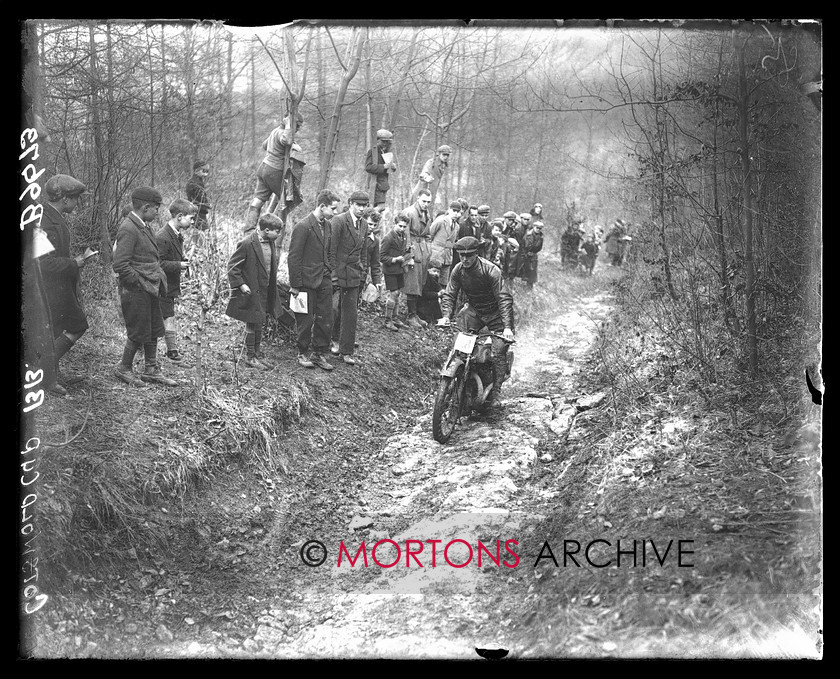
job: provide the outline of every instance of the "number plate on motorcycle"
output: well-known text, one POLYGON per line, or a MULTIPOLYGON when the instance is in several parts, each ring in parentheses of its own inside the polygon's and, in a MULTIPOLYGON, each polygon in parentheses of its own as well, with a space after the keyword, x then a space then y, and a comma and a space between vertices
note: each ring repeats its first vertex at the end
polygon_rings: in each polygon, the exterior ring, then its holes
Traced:
POLYGON ((459 333, 456 340, 454 348, 458 351, 469 354, 471 354, 475 344, 477 336, 463 333, 459 333))

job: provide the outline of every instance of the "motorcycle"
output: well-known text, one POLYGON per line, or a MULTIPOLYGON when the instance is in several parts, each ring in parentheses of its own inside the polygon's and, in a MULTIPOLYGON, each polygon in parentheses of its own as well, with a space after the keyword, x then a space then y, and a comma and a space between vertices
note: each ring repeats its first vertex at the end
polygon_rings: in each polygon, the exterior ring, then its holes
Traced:
MULTIPOLYGON (((497 337, 509 344, 514 344, 516 340, 509 340, 496 333, 474 333, 458 331, 453 347, 440 372, 440 379, 435 399, 432 421, 433 438, 440 443, 447 443, 461 417, 468 417, 473 410, 480 411, 490 404, 488 398, 493 386, 495 374, 491 358, 492 354, 492 338, 497 337)), ((507 351, 507 375, 510 375, 514 356, 512 350, 507 351)))

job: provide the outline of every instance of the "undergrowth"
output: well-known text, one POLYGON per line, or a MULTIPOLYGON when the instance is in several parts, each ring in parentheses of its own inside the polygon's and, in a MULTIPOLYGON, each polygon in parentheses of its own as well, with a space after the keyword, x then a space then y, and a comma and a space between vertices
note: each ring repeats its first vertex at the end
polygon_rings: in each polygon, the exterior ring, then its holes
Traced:
MULTIPOLYGON (((539 483, 559 488, 562 502, 539 530, 556 544, 564 538, 621 540, 644 539, 692 539, 695 551, 693 568, 554 568, 530 591, 521 607, 545 612, 553 626, 527 632, 543 640, 536 653, 602 656, 605 648, 626 656, 811 657, 820 646, 821 537, 820 414, 805 387, 803 371, 819 354, 814 318, 766 319, 760 374, 750 378, 742 351, 743 336, 729 331, 724 322, 687 323, 686 306, 668 299, 643 264, 624 270, 599 270, 596 275, 611 275, 615 310, 599 328, 597 342, 579 368, 578 381, 591 389, 600 384, 608 396, 604 407, 579 414, 569 438, 557 444, 556 456, 563 460, 563 475, 544 472, 539 483), (557 578, 562 578, 562 594, 557 594, 557 578)), ((572 286, 581 284, 565 273, 572 286)))

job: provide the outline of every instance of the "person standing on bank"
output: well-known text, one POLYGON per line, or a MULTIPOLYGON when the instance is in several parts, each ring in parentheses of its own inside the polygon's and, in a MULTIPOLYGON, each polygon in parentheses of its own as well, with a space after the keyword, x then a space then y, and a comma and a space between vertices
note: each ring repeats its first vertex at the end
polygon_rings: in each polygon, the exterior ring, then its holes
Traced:
MULTIPOLYGON (((285 116, 281 125, 273 129, 263 144, 266 153, 257 171, 257 180, 255 192, 246 215, 244 229, 246 233, 256 228, 262 206, 274 193, 278 198, 283 197, 283 206, 279 216, 285 221, 287 216, 302 200, 300 186, 305 162, 301 147, 296 142, 292 142, 293 136, 289 116, 285 116), (283 168, 287 150, 289 154, 288 165, 284 176, 283 168)), ((299 112, 296 117, 296 133, 303 124, 303 117, 299 112)))
POLYGON ((539 253, 542 249, 543 245, 543 222, 537 221, 528 227, 521 250, 522 264, 520 271, 521 278, 526 281, 527 289, 532 289, 534 285, 538 280, 538 269, 539 253))
POLYGON ((367 270, 363 272, 359 290, 359 299, 361 304, 362 295, 367 285, 368 274, 370 275, 371 283, 378 288, 379 298, 382 294, 383 287, 380 257, 380 239, 382 212, 378 209, 369 206, 363 213, 363 218, 367 223, 367 231, 368 235, 365 241, 367 270))
POLYGON ((406 239, 406 233, 409 223, 409 217, 405 211, 398 213, 394 226, 383 239, 380 248, 380 257, 387 293, 384 328, 397 333, 403 325, 396 317, 397 308, 400 292, 404 289, 405 279, 404 263, 411 257, 411 252, 406 239))
POLYGON ((331 235, 329 247, 329 267, 332 273, 332 284, 335 289, 333 307, 334 318, 331 339, 330 352, 342 358, 343 362, 353 366, 356 362, 353 357, 356 334, 359 288, 367 271, 367 221, 363 218, 363 214, 369 203, 368 194, 362 191, 355 191, 350 195, 348 211, 333 217, 330 222, 331 235))
POLYGON ((89 327, 85 313, 81 305, 79 293, 79 273, 87 261, 83 255, 71 256, 71 239, 65 216, 77 208, 81 195, 87 191, 83 183, 68 175, 59 174, 52 177, 46 182, 45 191, 47 198, 40 225, 54 249, 39 260, 53 332, 56 384, 51 390, 62 395, 66 392, 65 387, 81 382, 84 378, 78 375, 63 375, 58 366, 59 359, 70 350, 89 327))
POLYGON ((329 371, 335 367, 327 361, 325 354, 329 351, 333 322, 331 269, 329 261, 330 225, 327 220, 335 215, 340 198, 329 189, 323 189, 316 198, 316 208, 293 227, 289 248, 288 259, 290 294, 297 299, 302 292, 306 293, 306 311, 295 311, 297 331, 298 361, 301 366, 309 368, 317 366, 329 371), (312 354, 307 356, 311 345, 312 354))
POLYGON ((193 204, 197 210, 194 225, 197 231, 206 231, 209 227, 208 214, 211 208, 205 184, 205 181, 210 171, 209 161, 199 160, 193 164, 193 175, 186 185, 186 199, 193 204))
POLYGON ((374 207, 385 204, 386 195, 390 187, 389 182, 389 174, 395 172, 397 167, 391 151, 393 139, 393 133, 385 129, 379 129, 377 133, 377 145, 368 151, 365 161, 365 171, 376 178, 376 182, 373 203, 374 207))
POLYGON ((161 261, 161 267, 167 277, 167 293, 159 298, 164 325, 167 358, 176 363, 183 362, 183 357, 178 348, 177 326, 175 318, 175 308, 176 300, 181 294, 181 275, 189 266, 188 258, 184 254, 184 245, 185 235, 191 229, 198 210, 196 206, 184 199, 176 199, 169 207, 170 219, 164 227, 157 231, 155 238, 161 261))
POLYGON ((116 378, 133 386, 143 386, 147 382, 177 387, 177 382, 163 375, 157 361, 157 340, 166 334, 159 300, 167 291, 167 277, 162 269, 157 244, 150 225, 157 217, 162 197, 156 189, 142 185, 131 193, 132 210, 118 227, 114 249, 112 267, 119 278, 120 302, 127 333, 127 339, 122 358, 114 372, 116 378), (145 357, 145 371, 138 377, 133 371, 134 357, 142 346, 145 357))
POLYGON ((258 228, 239 243, 228 263, 228 279, 232 293, 226 311, 227 316, 245 322, 245 336, 246 366, 268 370, 274 367, 266 359, 261 349, 261 340, 267 312, 276 317, 275 308, 277 304, 277 283, 276 279, 278 260, 275 241, 282 234, 284 226, 283 221, 271 212, 259 217, 258 228))
POLYGON ((430 223, 429 206, 431 202, 431 195, 428 189, 421 188, 416 202, 404 211, 409 220, 408 241, 413 257, 414 264, 406 270, 404 291, 407 297, 408 314, 407 325, 415 329, 427 327, 425 323, 417 315, 417 302, 421 297, 427 274, 428 263, 430 259, 429 230, 430 223))
MULTIPOLYGON (((459 234, 459 225, 458 220, 462 214, 462 204, 456 200, 449 204, 448 212, 436 218, 431 224, 429 233, 430 237, 430 258, 435 259, 438 264, 439 280, 440 286, 445 287, 448 282, 450 272, 453 265, 453 249, 459 234)), ((465 226, 469 221, 464 219, 465 226)))
POLYGON ((437 150, 436 155, 426 161, 420 173, 418 182, 413 189, 412 194, 417 199, 422 188, 428 190, 431 197, 430 203, 434 205, 438 188, 445 172, 448 166, 449 159, 452 153, 452 148, 447 145, 441 145, 437 150))

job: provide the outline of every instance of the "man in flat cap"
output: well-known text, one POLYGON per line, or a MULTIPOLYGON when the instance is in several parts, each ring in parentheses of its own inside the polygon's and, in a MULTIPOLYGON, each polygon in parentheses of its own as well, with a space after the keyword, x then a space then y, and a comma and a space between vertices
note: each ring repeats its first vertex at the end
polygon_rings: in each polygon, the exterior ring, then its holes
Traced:
POLYGON ((494 378, 494 385, 487 399, 488 404, 495 400, 508 373, 507 352, 509 344, 514 338, 513 298, 508 287, 503 282, 500 268, 478 256, 479 240, 473 237, 465 237, 456 242, 455 247, 460 257, 459 263, 453 268, 448 285, 441 297, 441 308, 445 324, 451 322, 459 293, 463 293, 468 304, 459 315, 462 331, 479 332, 486 326, 491 332, 503 334, 504 339, 493 336, 491 350, 494 378))
POLYGON ((349 209, 330 220, 331 235, 328 254, 333 286, 333 323, 330 349, 333 354, 340 356, 346 364, 353 365, 357 362, 353 357, 356 334, 359 289, 367 270, 367 221, 362 216, 369 203, 368 193, 361 191, 354 191, 349 198, 349 209))
POLYGON ((379 129, 377 133, 377 144, 367 152, 365 163, 365 171, 374 177, 376 181, 373 202, 374 207, 384 204, 389 187, 389 173, 395 172, 397 167, 391 147, 393 140, 393 133, 386 129, 379 129))
POLYGON ((295 134, 303 124, 304 117, 298 112, 296 116, 295 129, 292 130, 289 116, 284 117, 281 125, 273 129, 263 144, 266 153, 258 168, 255 192, 246 214, 244 229, 246 233, 255 230, 263 203, 270 199, 272 194, 276 195, 281 206, 280 217, 285 223, 289 213, 302 202, 301 185, 303 169, 306 164, 301 147, 294 140, 295 134))
POLYGON ((66 393, 65 387, 83 381, 83 376, 61 374, 58 365, 59 359, 68 352, 89 327, 79 296, 79 281, 80 271, 87 261, 83 255, 71 256, 71 235, 64 216, 76 210, 81 195, 87 191, 83 183, 68 175, 59 174, 52 177, 46 182, 45 191, 47 199, 41 221, 41 227, 54 249, 39 260, 53 332, 56 378, 56 385, 51 391, 60 394, 66 393))
POLYGON ((131 193, 132 209, 118 227, 114 249, 112 266, 119 279, 120 302, 127 333, 127 339, 122 358, 114 372, 116 378, 133 386, 144 386, 147 382, 177 387, 177 382, 163 376, 157 360, 157 340, 166 334, 160 304, 160 297, 167 293, 167 278, 162 268, 157 244, 151 225, 157 217, 162 197, 156 189, 142 185, 131 193), (145 371, 139 376, 133 372, 134 357, 142 346, 145 353, 145 371))
POLYGON ((430 192, 431 198, 431 205, 434 207, 437 191, 443 176, 448 166, 449 159, 452 153, 452 148, 447 145, 442 145, 436 150, 436 155, 426 161, 420 173, 418 182, 415 186, 412 193, 415 200, 417 199, 420 189, 426 189, 430 192))
MULTIPOLYGON (((486 205, 481 205, 477 207, 470 206, 469 211, 469 219, 463 220, 458 233, 457 240, 469 236, 474 237, 480 241, 479 252, 480 257, 488 258, 489 251, 492 241, 492 229, 487 220, 490 212, 490 207, 486 205)), ((453 265, 458 262, 458 255, 456 250, 453 265)))

